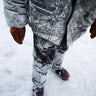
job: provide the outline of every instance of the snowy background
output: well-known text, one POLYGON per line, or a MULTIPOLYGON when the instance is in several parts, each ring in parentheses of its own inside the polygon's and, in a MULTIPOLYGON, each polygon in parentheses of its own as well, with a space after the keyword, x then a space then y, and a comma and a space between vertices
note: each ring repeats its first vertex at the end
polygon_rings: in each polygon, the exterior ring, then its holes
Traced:
MULTIPOLYGON (((32 96, 32 84, 31 80, 32 76, 32 60, 33 62, 32 53, 32 44, 33 46, 32 40, 33 36, 30 28, 27 25, 27 30, 25 38, 23 45, 19 45, 16 43, 15 42, 11 36, 9 31, 9 27, 6 25, 3 8, 3 2, 4 1, 0 0, 0 96, 32 96)), ((58 78, 55 74, 50 71, 48 74, 47 79, 47 81, 45 85, 45 96, 96 96, 96 39, 91 40, 89 36, 90 35, 88 29, 86 33, 86 34, 74 43, 69 49, 66 53, 64 57, 63 65, 70 73, 70 79, 67 81, 63 81, 58 78)))

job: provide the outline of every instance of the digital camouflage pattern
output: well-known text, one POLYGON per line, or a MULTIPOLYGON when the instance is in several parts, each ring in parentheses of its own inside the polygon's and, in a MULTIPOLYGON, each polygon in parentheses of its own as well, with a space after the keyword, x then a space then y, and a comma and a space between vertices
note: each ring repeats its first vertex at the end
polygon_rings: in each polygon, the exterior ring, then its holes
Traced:
POLYGON ((34 92, 35 94, 38 90, 38 88, 40 88, 44 87, 44 85, 46 81, 46 76, 48 72, 50 69, 55 73, 56 70, 58 70, 62 69, 62 66, 61 66, 63 59, 62 61, 64 53, 67 49, 67 46, 66 48, 62 50, 62 49, 61 47, 56 45, 53 43, 49 41, 47 41, 47 40, 37 36, 37 35, 34 34, 34 53, 33 55, 34 59, 33 70, 31 71, 33 71, 32 75, 33 73, 32 79, 34 92))
POLYGON ((83 34, 85 33, 87 28, 91 25, 96 18, 96 0, 52 0, 4 0, 4 4, 5 14, 7 22, 8 25, 12 27, 17 27, 21 28, 25 26, 27 24, 29 24, 33 31, 34 35, 34 54, 33 75, 32 79, 33 83, 33 92, 34 96, 36 96, 36 94, 40 88, 42 89, 46 80, 46 76, 48 72, 49 69, 52 69, 53 71, 57 70, 61 68, 62 58, 64 53, 67 49, 67 44, 69 47, 69 45, 83 34))
POLYGON ((72 2, 74 2, 74 0, 73 1, 71 0, 4 0, 4 6, 6 19, 9 26, 19 27, 24 27, 27 23, 31 26, 34 33, 43 38, 47 39, 47 40, 52 42, 58 45, 61 43, 63 37, 67 29, 67 39, 68 45, 72 42, 78 38, 86 31, 87 27, 91 25, 94 20, 95 18, 96 20, 96 0, 77 0, 76 5, 73 5, 72 7, 72 2), (73 8, 73 7, 75 7, 74 11, 73 8))

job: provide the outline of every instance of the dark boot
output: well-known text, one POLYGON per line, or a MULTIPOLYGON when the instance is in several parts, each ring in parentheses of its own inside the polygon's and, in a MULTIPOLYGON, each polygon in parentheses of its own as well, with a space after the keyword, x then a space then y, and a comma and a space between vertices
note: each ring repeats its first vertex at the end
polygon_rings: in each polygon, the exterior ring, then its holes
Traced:
POLYGON ((33 89, 33 96, 44 96, 44 88, 35 88, 37 89, 33 89))
POLYGON ((67 70, 63 68, 62 69, 56 70, 55 73, 63 80, 68 80, 69 78, 69 74, 67 70))

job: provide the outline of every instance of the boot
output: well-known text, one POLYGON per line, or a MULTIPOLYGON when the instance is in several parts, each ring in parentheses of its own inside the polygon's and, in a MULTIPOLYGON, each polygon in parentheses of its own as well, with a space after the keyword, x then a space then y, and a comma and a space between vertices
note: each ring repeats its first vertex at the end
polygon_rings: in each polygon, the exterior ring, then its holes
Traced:
POLYGON ((67 70, 63 68, 62 69, 56 70, 55 71, 56 74, 63 80, 68 80, 69 78, 69 74, 67 70))
POLYGON ((37 89, 33 89, 33 96, 44 96, 44 88, 35 88, 37 89))

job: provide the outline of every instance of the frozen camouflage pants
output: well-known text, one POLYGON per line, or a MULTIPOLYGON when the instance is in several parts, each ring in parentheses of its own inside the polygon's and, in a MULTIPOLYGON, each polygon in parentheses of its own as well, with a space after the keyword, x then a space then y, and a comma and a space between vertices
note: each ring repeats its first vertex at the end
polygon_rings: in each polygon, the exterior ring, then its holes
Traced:
POLYGON ((42 38, 37 36, 38 35, 34 35, 34 56, 33 54, 34 58, 33 73, 32 82, 33 80, 33 85, 35 86, 33 86, 36 90, 36 88, 40 88, 43 87, 44 84, 46 80, 46 76, 48 72, 49 68, 50 69, 54 70, 52 71, 60 69, 61 67, 63 53, 67 50, 67 48, 66 44, 64 44, 64 42, 59 46, 56 45, 51 42, 46 40, 42 38))

